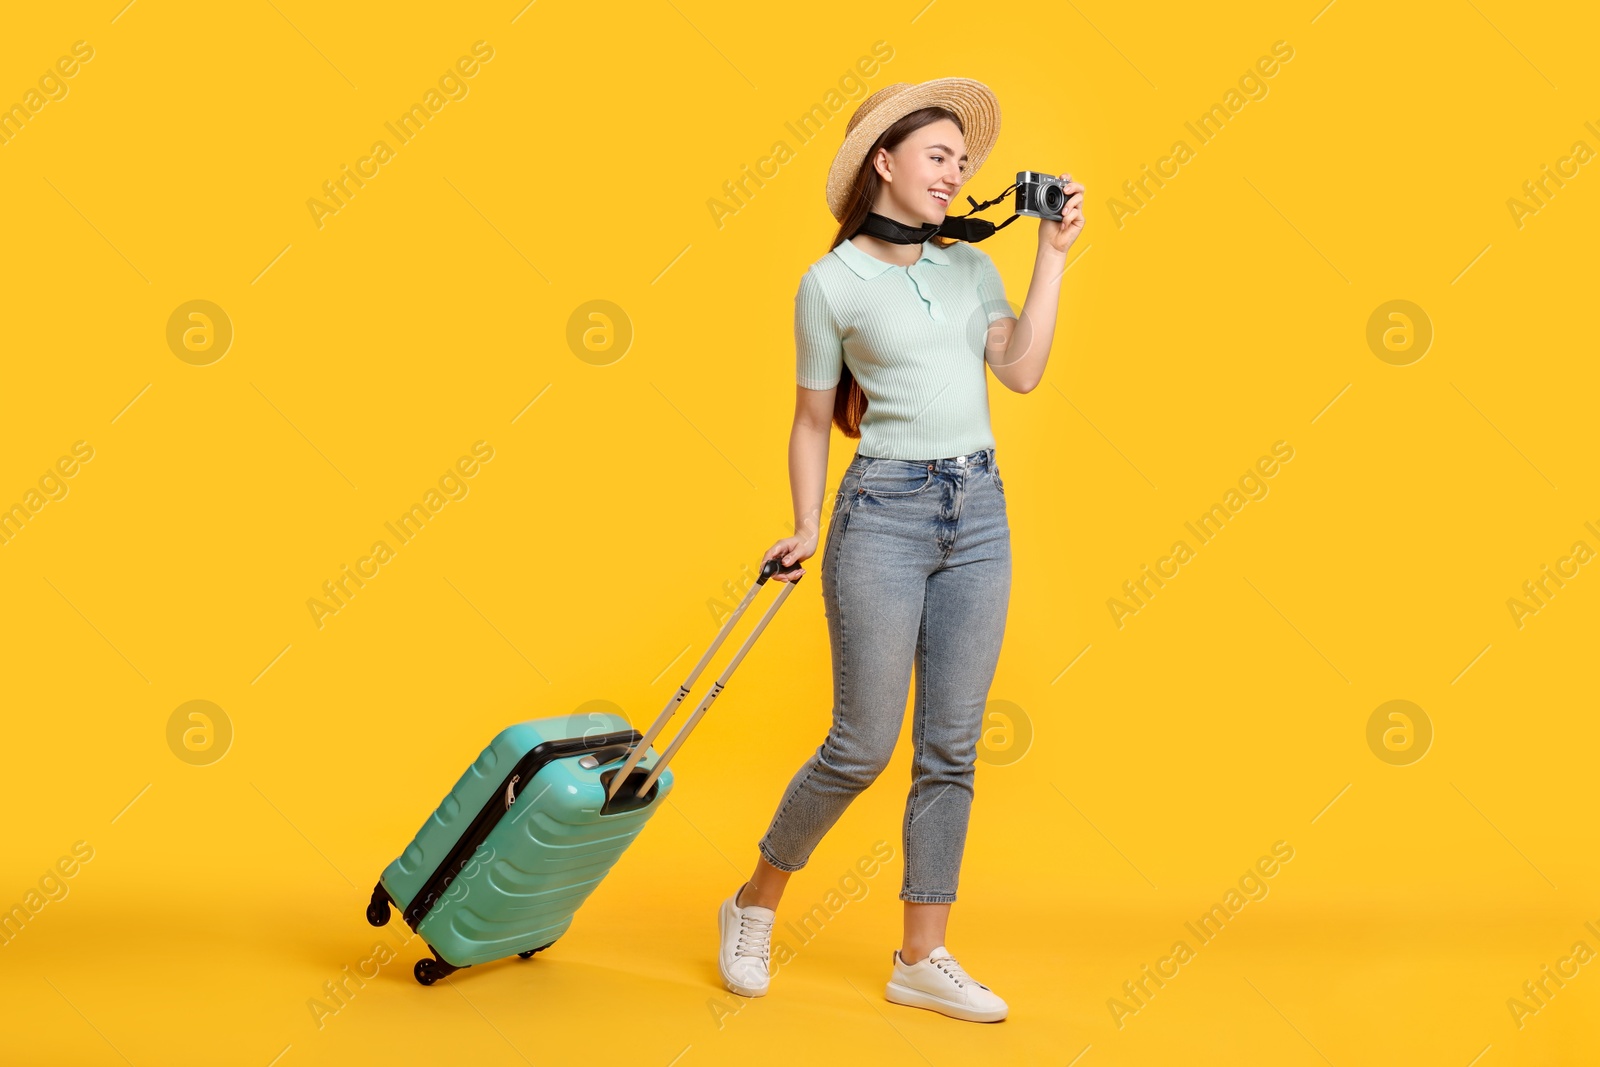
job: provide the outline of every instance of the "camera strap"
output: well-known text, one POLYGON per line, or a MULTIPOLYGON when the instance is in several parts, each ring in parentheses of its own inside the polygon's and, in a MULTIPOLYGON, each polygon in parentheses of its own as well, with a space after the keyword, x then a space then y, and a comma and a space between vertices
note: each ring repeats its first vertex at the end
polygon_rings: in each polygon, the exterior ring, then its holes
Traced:
POLYGON ((975 217, 977 213, 1004 201, 1017 188, 1014 182, 995 198, 979 204, 971 195, 967 197, 971 209, 966 215, 946 217, 941 224, 927 223, 917 227, 909 226, 875 212, 869 212, 859 231, 890 243, 905 244, 923 243, 936 235, 970 243, 977 243, 994 234, 1020 216, 1017 212, 999 224, 975 217))

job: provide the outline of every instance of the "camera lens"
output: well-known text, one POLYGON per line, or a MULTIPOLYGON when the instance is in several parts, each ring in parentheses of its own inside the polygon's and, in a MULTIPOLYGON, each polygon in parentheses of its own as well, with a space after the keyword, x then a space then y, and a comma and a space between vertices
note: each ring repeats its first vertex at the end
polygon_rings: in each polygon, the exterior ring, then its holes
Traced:
POLYGON ((1048 185, 1042 191, 1042 206, 1049 212, 1053 214, 1061 214, 1066 198, 1063 188, 1059 185, 1048 185))

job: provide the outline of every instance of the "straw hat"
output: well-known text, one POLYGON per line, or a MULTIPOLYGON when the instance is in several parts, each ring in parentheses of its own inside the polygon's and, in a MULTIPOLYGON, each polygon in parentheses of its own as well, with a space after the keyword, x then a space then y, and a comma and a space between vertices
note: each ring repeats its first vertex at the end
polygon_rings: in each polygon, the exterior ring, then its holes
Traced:
POLYGON ((895 122, 909 113, 930 106, 940 106, 960 115, 969 160, 964 181, 972 180, 992 148, 1000 130, 1000 109, 995 93, 982 83, 968 78, 950 77, 918 83, 895 83, 881 88, 863 100, 848 122, 845 138, 829 169, 826 194, 829 208, 836 220, 843 221, 850 189, 866 155, 878 138, 895 122))

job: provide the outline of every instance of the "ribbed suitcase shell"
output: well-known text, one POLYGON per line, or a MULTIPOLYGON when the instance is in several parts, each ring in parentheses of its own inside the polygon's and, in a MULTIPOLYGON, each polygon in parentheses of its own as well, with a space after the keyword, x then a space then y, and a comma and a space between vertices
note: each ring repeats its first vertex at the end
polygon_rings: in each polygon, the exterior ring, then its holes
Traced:
MULTIPOLYGON (((527 782, 517 782, 513 807, 502 815, 473 857, 415 928, 444 962, 461 968, 549 945, 568 929, 575 913, 670 793, 673 775, 670 767, 660 776, 648 806, 601 815, 606 791, 599 774, 608 768, 584 769, 576 755, 550 760, 527 782)), ((503 730, 464 773, 399 858, 385 869, 380 883, 403 912, 446 858, 519 761, 542 742, 630 730, 629 724, 618 715, 596 713, 580 717, 560 716, 517 723, 503 730)), ((659 757, 652 747, 638 765, 651 769, 659 757)))

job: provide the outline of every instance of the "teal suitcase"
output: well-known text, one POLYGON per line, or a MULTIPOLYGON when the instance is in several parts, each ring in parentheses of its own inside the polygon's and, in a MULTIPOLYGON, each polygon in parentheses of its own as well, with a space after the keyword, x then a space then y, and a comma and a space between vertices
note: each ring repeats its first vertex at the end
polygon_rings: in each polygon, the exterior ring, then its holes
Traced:
POLYGON ((415 964, 414 975, 425 986, 462 968, 515 955, 525 959, 550 946, 569 929, 577 911, 672 791, 674 777, 666 765, 724 688, 731 675, 799 580, 789 581, 663 754, 650 747, 757 593, 782 564, 770 559, 700 660, 643 736, 619 716, 600 713, 534 719, 505 727, 466 770, 399 857, 386 867, 372 894, 366 917, 374 927, 388 923, 393 906, 433 953, 415 964))

